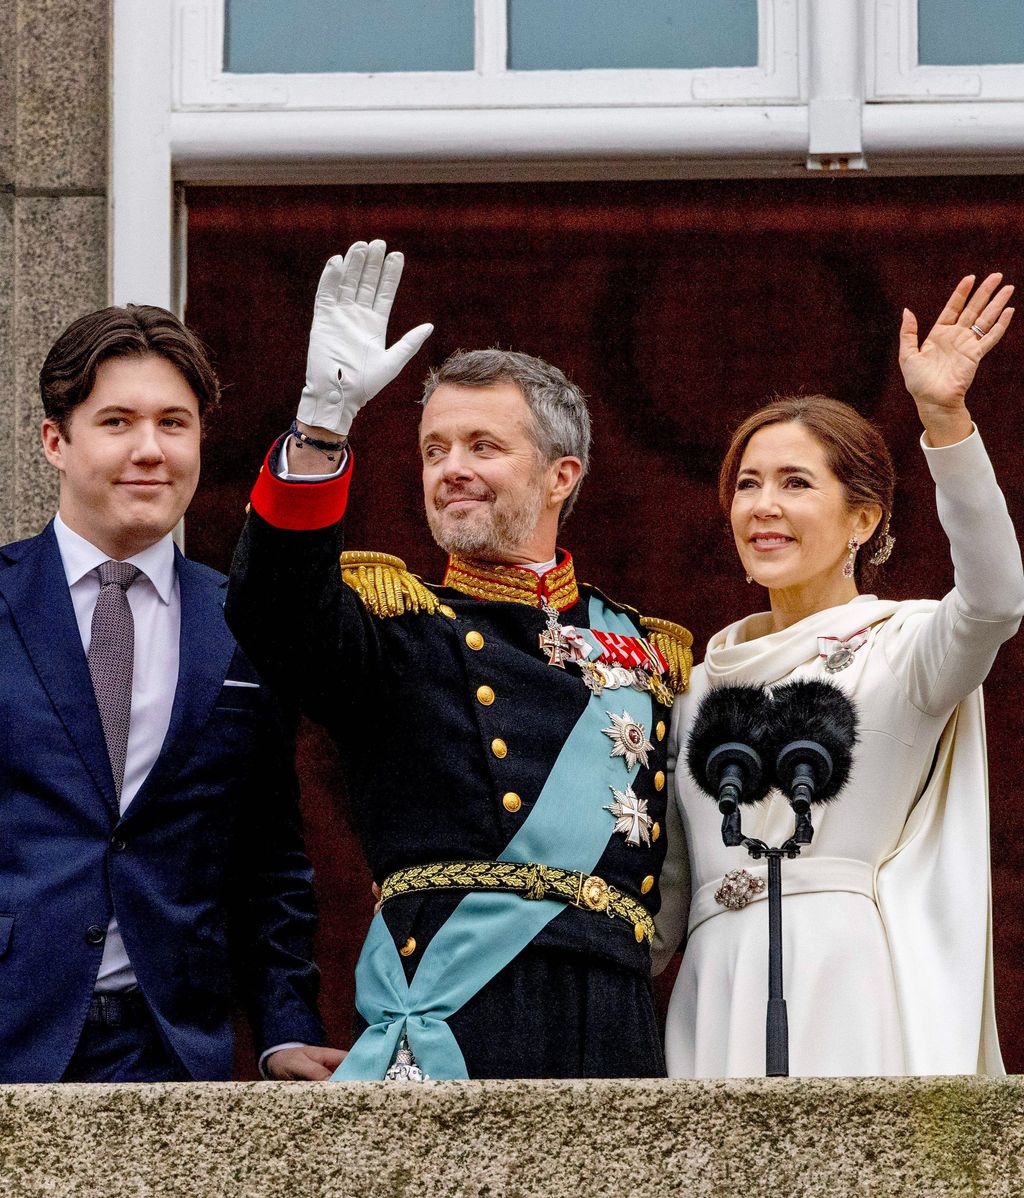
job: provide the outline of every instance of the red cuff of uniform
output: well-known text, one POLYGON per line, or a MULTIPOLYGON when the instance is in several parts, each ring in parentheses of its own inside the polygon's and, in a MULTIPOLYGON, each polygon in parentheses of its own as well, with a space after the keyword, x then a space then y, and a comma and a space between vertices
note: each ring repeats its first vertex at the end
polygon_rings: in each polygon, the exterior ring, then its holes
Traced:
POLYGON ((310 483, 283 481, 273 473, 270 463, 273 447, 268 454, 251 494, 251 506, 265 521, 277 528, 298 531, 311 531, 331 526, 341 519, 346 509, 353 462, 352 449, 348 448, 348 459, 343 473, 335 479, 310 483))

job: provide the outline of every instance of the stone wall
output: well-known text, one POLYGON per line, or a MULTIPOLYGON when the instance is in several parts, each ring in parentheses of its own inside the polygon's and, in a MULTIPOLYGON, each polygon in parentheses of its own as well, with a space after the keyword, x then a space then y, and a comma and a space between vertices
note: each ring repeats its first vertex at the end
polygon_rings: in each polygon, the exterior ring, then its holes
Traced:
POLYGON ((0 0, 0 543, 37 532, 56 509, 56 475, 42 457, 38 429, 42 415, 36 380, 42 359, 57 333, 76 316, 107 301, 107 181, 109 0, 0 0))
POLYGON ((130 1086, 0 1086, 0 1190, 6 1198, 73 1195, 77 1198, 320 1198, 462 1198, 584 1198, 673 1195, 688 1198, 777 1195, 781 1198, 1020 1195, 1024 1190, 1024 1081, 955 1079, 441 1083, 428 1085, 255 1083, 130 1086))

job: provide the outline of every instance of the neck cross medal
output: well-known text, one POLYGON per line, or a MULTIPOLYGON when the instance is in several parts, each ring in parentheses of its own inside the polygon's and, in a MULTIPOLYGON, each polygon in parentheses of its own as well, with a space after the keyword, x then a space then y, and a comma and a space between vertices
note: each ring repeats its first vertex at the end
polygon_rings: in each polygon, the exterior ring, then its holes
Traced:
POLYGON ((542 605, 542 609, 547 618, 546 629, 539 634, 539 648, 548 654, 548 664, 564 669, 566 661, 580 660, 580 650, 570 634, 576 630, 563 627, 559 622, 558 612, 545 600, 542 605))

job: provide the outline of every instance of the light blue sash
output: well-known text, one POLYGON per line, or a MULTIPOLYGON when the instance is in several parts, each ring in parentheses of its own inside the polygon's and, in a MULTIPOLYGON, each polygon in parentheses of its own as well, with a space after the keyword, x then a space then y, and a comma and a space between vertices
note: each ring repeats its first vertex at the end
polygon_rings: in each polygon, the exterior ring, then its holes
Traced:
MULTIPOLYGON (((380 912, 373 919, 356 968, 356 1006, 368 1025, 331 1080, 381 1080, 392 1061, 404 1030, 419 1067, 436 1080, 468 1077, 465 1060, 446 1020, 514 959, 566 905, 555 899, 527 901, 512 893, 470 892, 429 942, 410 985, 394 942, 380 912)), ((600 699, 592 695, 561 751, 529 816, 498 859, 504 861, 535 862, 590 874, 607 847, 615 822, 603 806, 613 800, 610 787, 621 790, 634 781, 639 766, 627 771, 622 757, 610 757, 611 746, 602 733, 609 709, 622 703, 608 690, 600 699)), ((626 616, 610 610, 594 595, 589 604, 590 625, 631 636, 636 632, 626 616)), ((629 711, 649 730, 653 708, 649 694, 629 690, 629 711)))

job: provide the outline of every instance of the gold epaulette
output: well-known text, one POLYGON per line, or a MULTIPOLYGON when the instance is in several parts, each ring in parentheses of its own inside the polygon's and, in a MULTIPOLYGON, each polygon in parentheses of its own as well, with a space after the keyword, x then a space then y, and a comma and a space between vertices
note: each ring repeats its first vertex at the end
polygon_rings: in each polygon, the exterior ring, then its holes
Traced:
POLYGON ((441 603, 420 579, 407 570, 405 563, 398 557, 380 552, 366 551, 347 551, 341 554, 340 561, 343 582, 357 593, 366 607, 378 617, 391 617, 411 613, 435 614, 441 603))
POLYGON ((675 694, 682 694, 687 688, 693 661, 692 654, 692 634, 683 626, 656 618, 640 616, 641 627, 650 633, 649 639, 662 655, 668 664, 667 683, 675 694))

